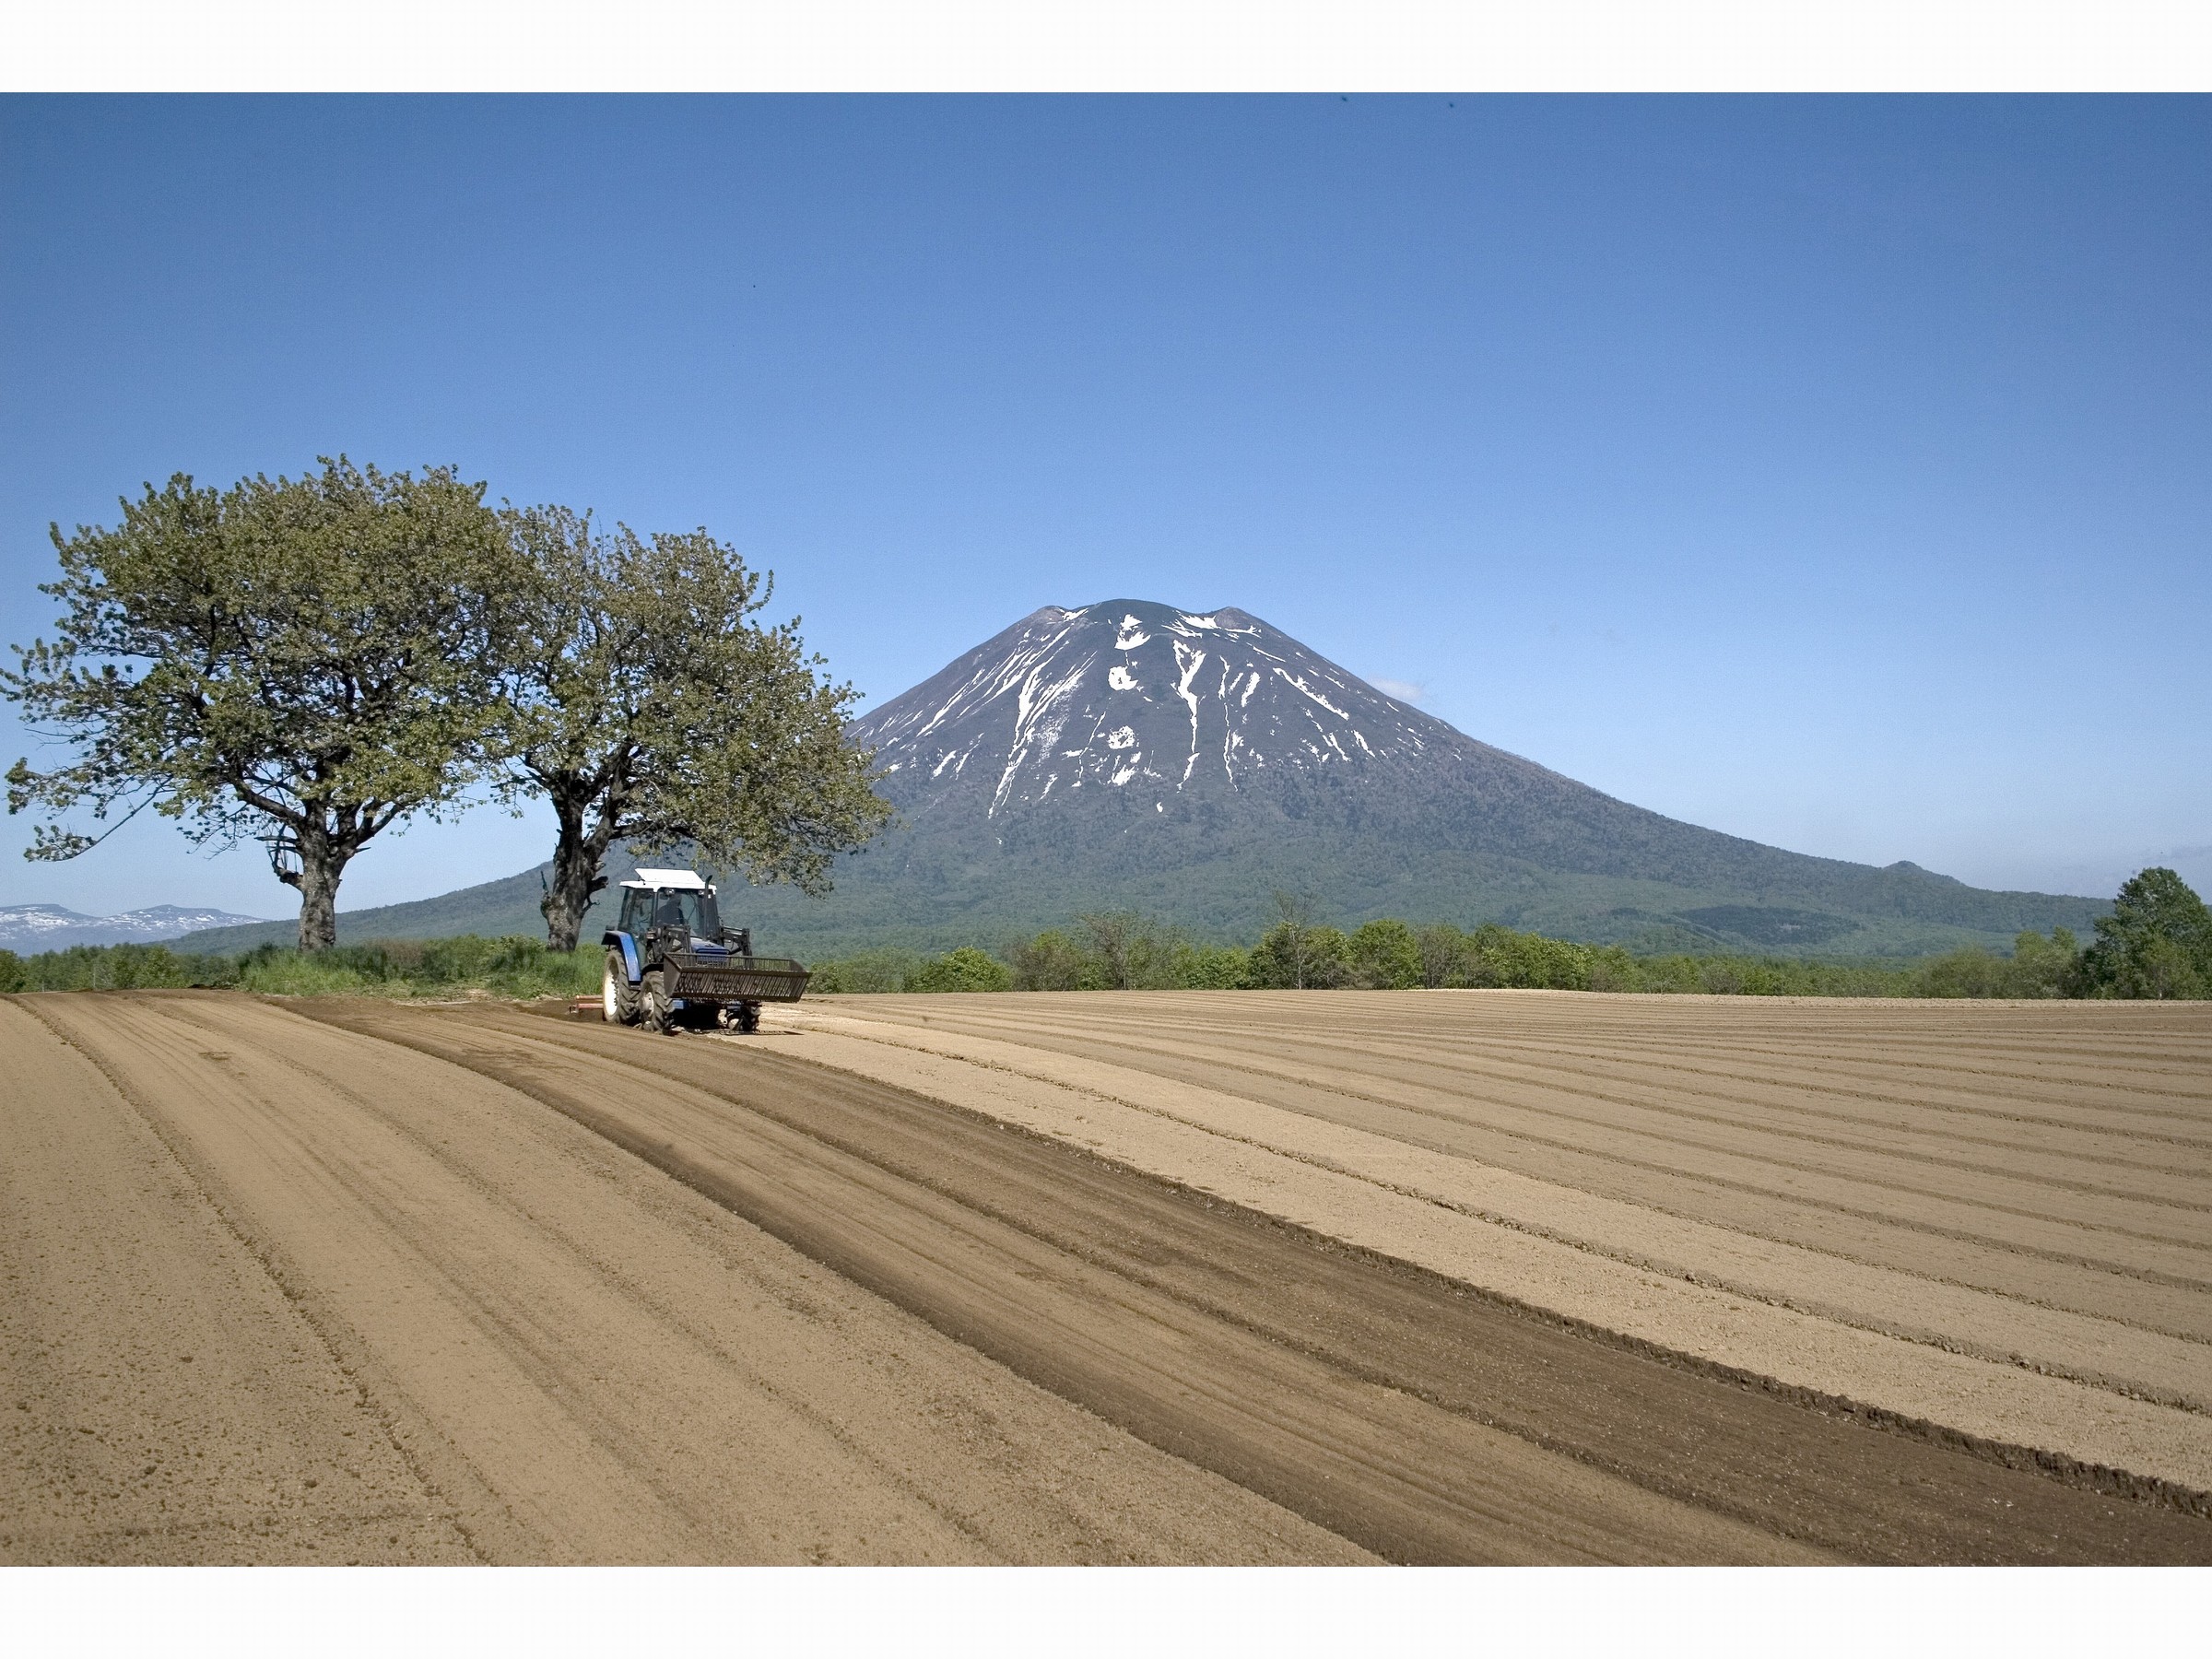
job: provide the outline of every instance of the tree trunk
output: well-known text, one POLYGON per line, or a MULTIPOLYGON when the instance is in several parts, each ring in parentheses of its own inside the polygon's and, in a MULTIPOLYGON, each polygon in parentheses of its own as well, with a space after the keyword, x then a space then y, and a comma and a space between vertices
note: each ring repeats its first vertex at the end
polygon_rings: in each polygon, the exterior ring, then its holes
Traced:
POLYGON ((300 868, 295 884, 301 895, 299 928, 299 948, 304 952, 319 952, 333 947, 336 942, 335 905, 343 870, 353 850, 338 844, 326 831, 312 828, 297 834, 300 868))
POLYGON ((552 796, 559 826, 557 844, 541 911, 547 924, 547 948, 562 952, 574 950, 584 916, 594 897, 606 886, 602 867, 613 829, 611 815, 605 814, 588 834, 583 828, 584 801, 566 798, 557 793, 552 796))

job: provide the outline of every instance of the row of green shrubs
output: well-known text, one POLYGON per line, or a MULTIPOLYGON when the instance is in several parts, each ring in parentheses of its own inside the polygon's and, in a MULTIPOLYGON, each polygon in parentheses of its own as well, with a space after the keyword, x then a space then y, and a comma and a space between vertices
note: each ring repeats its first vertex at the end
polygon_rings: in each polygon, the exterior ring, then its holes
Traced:
MULTIPOLYGON (((1619 946, 1593 946, 1486 924, 1472 930, 1379 918, 1350 933, 1313 923, 1304 907, 1278 895, 1279 920, 1251 947, 1197 945, 1171 927, 1127 911, 1081 915, 1069 930, 1048 930, 994 954, 971 946, 936 957, 884 949, 818 963, 811 988, 819 993, 984 992, 1128 989, 1388 989, 1482 987, 1765 995, 2048 998, 2054 997, 2203 998, 2212 995, 2212 912, 2171 870, 2148 869, 2126 882, 2086 948, 2065 929, 2018 934, 2010 956, 1974 947, 1912 962, 1829 962, 1724 955, 1636 957, 1619 946)), ((182 956, 160 946, 82 947, 23 959, 0 949, 0 991, 218 986, 283 994, 449 995, 468 989, 515 999, 595 992, 604 959, 598 946, 555 953, 535 939, 465 937, 422 941, 383 941, 310 954, 268 945, 238 958, 182 956)))
POLYGON ((1127 911, 1082 915, 1068 930, 1049 930, 994 954, 971 947, 932 959, 884 950, 830 962, 817 970, 817 989, 854 993, 1166 988, 1199 989, 1492 987, 1718 994, 2015 998, 2093 997, 2188 999, 2212 998, 2212 910, 2171 869, 2150 867, 2125 882, 2086 947, 2065 928, 2018 934, 2009 956, 1974 946, 1912 962, 1823 961, 1718 954, 1637 957, 1619 946, 1593 946, 1486 924, 1467 932, 1441 923, 1418 927, 1397 919, 1372 920, 1350 933, 1313 923, 1309 908, 1285 893, 1277 895, 1277 922, 1250 948, 1194 945, 1172 928, 1127 911))
POLYGON ((1309 989, 1516 988, 1718 994, 1936 997, 2050 997, 2066 994, 2066 971, 2078 953, 2068 932, 2020 935, 2009 958, 1976 947, 1911 963, 1843 963, 1724 955, 1637 957, 1618 946, 1594 946, 1487 924, 1469 931, 1382 918, 1352 931, 1277 924, 1253 948, 1195 945, 1140 922, 1102 945, 1083 918, 1073 931, 1050 930, 994 954, 971 946, 935 957, 884 949, 825 962, 816 969, 813 990, 852 994, 1145 989, 1309 989))
POLYGON ((598 947, 557 953, 535 939, 464 937, 422 941, 381 941, 312 953, 269 944, 237 957, 183 955, 159 945, 85 947, 26 957, 0 949, 0 991, 219 987, 277 994, 369 994, 399 998, 450 995, 471 990, 522 999, 596 992, 604 954, 598 947))
MULTIPOLYGON (((810 988, 818 993, 963 992, 1138 988, 1223 989, 1486 986, 1765 994, 2035 996, 2058 994, 2053 958, 2068 952, 2028 934, 2012 959, 1969 950, 1903 968, 1723 957, 1634 958, 1618 947, 1593 947, 1488 925, 1470 931, 1377 920, 1349 935, 1322 926, 1300 938, 1278 925, 1253 948, 1194 945, 1157 927, 1108 924, 1105 945, 1079 923, 1077 935, 1053 930, 1010 947, 1001 957, 971 947, 934 957, 892 949, 865 953, 818 964, 810 988)), ((161 945, 83 946, 24 958, 0 949, 0 992, 204 987, 290 995, 363 994, 397 998, 450 996, 472 990, 518 999, 594 993, 604 954, 595 947, 558 954, 534 939, 463 937, 424 941, 381 941, 311 954, 268 944, 238 958, 178 953, 161 945)))

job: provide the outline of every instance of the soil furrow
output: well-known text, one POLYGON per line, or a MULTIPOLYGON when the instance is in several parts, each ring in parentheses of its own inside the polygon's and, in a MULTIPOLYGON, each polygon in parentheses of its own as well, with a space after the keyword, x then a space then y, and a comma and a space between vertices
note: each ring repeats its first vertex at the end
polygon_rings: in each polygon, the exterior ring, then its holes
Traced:
POLYGON ((917 1013, 877 1002, 870 1004, 887 1018, 998 1028, 1040 1042, 1098 1040, 1103 1031, 1137 1038, 1201 1037, 1233 1049, 1261 1043, 1256 1052, 1279 1057, 1286 1048, 1302 1053, 1365 1053, 1369 1043, 1446 1073, 1460 1058, 1524 1058, 1540 1066, 1592 1059, 1670 1070, 1677 1056, 1695 1056, 1713 1076, 1767 1084, 1788 1092, 1894 1102, 1899 1086, 1931 1107, 2013 1116, 2023 1103, 2059 1112, 2085 1110, 2144 1120, 2139 1132, 2161 1139, 2180 1135, 2202 1147, 2212 1126, 2212 1093, 2202 1087, 2165 1088, 2160 1080, 2197 1081, 2194 1072, 2134 1077, 2114 1055, 2093 1075, 2061 1077, 2041 1069, 2011 1070, 1948 1065, 1949 1051, 1934 1050, 1901 1065, 1895 1058, 1901 1045, 1884 1041, 1881 1057, 1802 1053, 1792 1047, 1767 1051, 1749 1041, 1666 1045, 1640 1031, 1634 1047, 1616 1051, 1608 1045, 1607 1023, 1574 1024, 1571 1042, 1529 1029, 1503 1026, 1488 1010, 1475 1035, 1436 1023, 1417 1029, 1360 1020, 1355 1041, 1302 1024, 1227 1023, 1194 1011, 1170 1023, 1123 1015, 1069 1024, 1043 1017, 1010 1020, 981 1012, 917 1013), (1956 1076, 1987 1084, 1955 1100, 1947 1095, 1941 1080, 1956 1076), (1848 1066, 1849 1083, 1829 1084, 1823 1066, 1848 1066), (2083 1096, 2112 1095, 2106 1105, 2089 1108, 2083 1096), (2169 1096, 2178 1102, 2173 1109, 2154 1108, 2149 1101, 2169 1096), (1867 1088, 1870 1079, 1889 1087, 1867 1088))
POLYGON ((2148 1217, 2210 1210, 2212 1020, 2184 1008, 1946 1008, 1509 994, 1214 994, 912 999, 846 1006, 896 1022, 873 1037, 659 1038, 493 1006, 279 1006, 220 993, 48 995, 0 1004, 0 1560, 1047 1561, 1135 1560, 2212 1562, 2205 1419, 2145 1401, 2191 1398, 2212 1294, 2176 1266, 2212 1248, 2193 1218, 2167 1241, 2130 1239, 2148 1217), (1452 1183, 1589 1231, 1588 1248, 1450 1212, 1452 1183), (1172 1111, 1081 1093, 1091 1076, 1172 1111))
MULTIPOLYGON (((1027 1259, 1039 1245, 1120 1282, 1118 1296, 1191 1341, 1221 1324, 1453 1418, 1498 1430, 1668 1497, 1861 1559, 2088 1559, 2086 1527, 2117 1529, 2102 1547, 2136 1552, 2154 1533, 2193 1559, 2212 1541, 2202 1518, 2081 1488, 1606 1345, 1400 1265, 1377 1260, 938 1104, 754 1047, 658 1042, 586 1027, 533 1033, 525 1018, 455 1014, 438 1021, 331 1005, 317 1013, 416 1043, 539 1093, 769 1226, 1012 1364, 1112 1414, 1143 1409, 1082 1365, 1069 1368, 1065 1334, 1030 1314, 1004 1328, 1020 1299, 994 1308, 947 1283, 940 1265, 911 1270, 829 1202, 807 1203, 748 1159, 775 1125, 810 1172, 848 1159, 851 1187, 880 1194, 885 1178, 911 1183, 1014 1235, 992 1234, 996 1250, 1027 1259), (665 1080, 650 1109, 608 1105, 605 1079, 643 1068, 665 1080), (573 1055, 574 1079, 558 1080, 547 1053, 573 1055)), ((1174 1447, 1249 1482, 1292 1480, 1212 1425, 1174 1447)), ((1298 1508, 1343 1492, 1341 1478, 1325 1493, 1270 1485, 1260 1488, 1298 1508)), ((1174 1439, 1174 1426, 1147 1418, 1148 1431, 1174 1439)))
POLYGON ((1887 1408, 1911 1421, 1944 1424, 1997 1444, 2055 1449, 2081 1463, 2162 1476, 2188 1492, 2212 1492, 2212 1419, 2168 1409, 2204 1398, 2204 1349, 2107 1321, 2059 1315, 1899 1275, 1877 1275, 1813 1253, 1784 1253, 1744 1236, 1694 1227, 1640 1209, 1220 1094, 1013 1045, 799 1010, 791 1014, 806 1060, 987 1114, 1194 1189, 1225 1197, 1335 1240, 1418 1265, 1494 1297, 1547 1311, 1727 1371, 1887 1408), (2104 1395, 2027 1380, 2035 1371, 2092 1383, 2104 1395), (1741 1298, 1726 1288, 1747 1274, 1759 1288, 1741 1298))
MULTIPOLYGON (((1221 1474, 1394 1560, 1437 1562, 1813 1559, 1801 1545, 1654 1491, 1265 1338, 1094 1264, 976 1203, 701 1088, 696 1074, 638 1065, 672 1053, 631 1041, 610 1055, 577 1052, 563 1073, 545 1062, 562 1048, 524 1031, 500 1035, 463 1016, 441 1021, 325 1004, 317 1014, 437 1054, 532 1094, 965 1343, 1168 1451, 1221 1474), (641 1068, 658 1085, 639 1089, 641 1068)), ((969 1121, 960 1124, 1003 1156, 1004 1132, 969 1121)), ((901 1101, 952 1121, 961 1116, 906 1096, 901 1101)), ((675 1052, 713 1065, 712 1052, 694 1043, 675 1052)), ((806 1068, 810 1088, 835 1087, 834 1076, 806 1068)), ((1116 1191, 1132 1176, 1093 1165, 1116 1191)))
MULTIPOLYGON (((1032 1387, 818 1267, 524 1096, 418 1053, 235 997, 146 994, 38 998, 41 1010, 164 1120, 241 1228, 281 1270, 292 1300, 351 1342, 355 1372, 380 1403, 412 1425, 430 1466, 473 1474, 463 1517, 494 1559, 542 1561, 1313 1561, 1366 1559, 1353 1545, 1032 1387)), ((221 1449, 230 1430, 218 1416, 194 1441, 221 1449)))
MULTIPOLYGON (((1906 1194, 1901 1200, 1845 1178, 1711 1153, 1700 1156, 1656 1146, 1657 1157, 1632 1157, 1623 1148, 1624 1136, 1588 1128, 1567 1134, 1538 1093, 1509 1106, 1438 1095, 1422 1107, 1363 1098, 1365 1088, 1326 1089, 1288 1078, 1260 1088, 1234 1063, 1218 1068, 1195 1059, 1171 1065, 1139 1052, 1124 1053, 1098 1035, 1117 1028, 1112 1012, 1096 1020, 1083 1053, 1207 1087, 1223 1087, 1285 1107, 1590 1191, 1820 1249, 1834 1249, 1874 1264, 1912 1269, 1932 1254, 1943 1277, 2010 1293, 2023 1288, 2005 1257, 2015 1253, 2084 1269, 2077 1294, 2060 1288, 2056 1304, 2097 1312, 2108 1309, 2115 1273, 2181 1293, 2180 1299, 2151 1291, 2147 1317, 2161 1329, 2205 1335, 2203 1290, 2212 1277, 2212 1252, 2199 1247, 2205 1230, 2163 1241, 2136 1241, 2089 1207, 2075 1220, 2054 1221, 1996 1205, 1906 1194)), ((916 1017, 894 999, 853 1004, 900 1023, 968 1030, 972 1020, 955 1008, 916 1017)), ((1056 1052, 1076 1053, 1076 1043, 1049 1042, 1056 1052)))
POLYGON ((480 1559, 465 1530, 349 1371, 230 1225, 220 1206, 101 1074, 14 1003, 0 1003, 0 1562, 53 1564, 125 1561, 467 1562, 480 1559))
MULTIPOLYGON (((1292 1046, 1199 1045, 1116 1030, 1111 1041, 1093 1034, 1055 1038, 1049 1046, 1162 1071, 1197 1065, 1218 1074, 1234 1072, 1265 1088, 1294 1089, 1457 1119, 1475 1109, 1490 1108, 1550 1121, 1563 1133, 1624 1134, 1774 1165, 1865 1180, 1938 1198, 1956 1196, 1956 1188, 1924 1185, 1929 1169, 1956 1169, 1985 1192, 2006 1192, 2021 1213, 2064 1218, 2068 1190, 2116 1201, 2098 1206, 2107 1226, 2128 1214, 2153 1229, 2174 1221, 2160 1209, 2212 1212, 2203 1174, 2167 1159, 2154 1165, 2112 1159, 2136 1174, 2125 1185, 2098 1181, 2077 1149, 2055 1155, 2018 1151, 1993 1161, 1979 1161, 1952 1150, 1958 1140, 1923 1125, 1877 1141, 1788 1120, 1805 1115, 1711 1088, 1669 1088, 1659 1067, 1631 1077, 1561 1061, 1509 1061, 1488 1056, 1450 1072, 1430 1065, 1403 1065, 1386 1048, 1344 1055, 1312 1043, 1292 1046)), ((961 1019, 959 1028, 1005 1037, 1005 1023, 961 1019)))

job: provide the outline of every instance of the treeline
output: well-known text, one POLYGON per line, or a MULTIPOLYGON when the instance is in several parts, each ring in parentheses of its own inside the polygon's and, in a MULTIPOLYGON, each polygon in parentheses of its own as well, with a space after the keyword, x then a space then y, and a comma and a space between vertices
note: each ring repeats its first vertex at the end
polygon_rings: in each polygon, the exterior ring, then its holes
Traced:
POLYGON ((1470 930, 1380 918, 1349 932, 1314 922, 1306 907, 1278 895, 1277 922, 1250 947, 1200 946, 1169 924, 1127 911, 1080 915, 1067 930, 1049 930, 993 953, 971 946, 933 958, 896 950, 864 953, 818 965, 812 988, 826 993, 1055 991, 1122 989, 1335 989, 1513 988, 1715 994, 2012 998, 2098 997, 2192 999, 2212 996, 2212 913, 2173 871, 2150 868, 2127 882, 2085 948, 2066 928, 2019 934, 2008 957, 1975 946, 1909 963, 1836 962, 1715 954, 1637 957, 1619 946, 1595 946, 1487 924, 1470 930))
POLYGON ((1444 924, 1417 927, 1394 918, 1370 922, 1350 934, 1319 927, 1302 944, 1277 925, 1252 947, 1196 946, 1174 937, 1171 929, 1135 922, 1143 944, 1124 965, 1088 941, 1086 916, 1070 932, 1048 931, 994 954, 971 946, 934 958, 897 950, 863 953, 819 965, 811 986, 817 992, 851 994, 1153 989, 1328 989, 1503 988, 1757 995, 2045 997, 2066 995, 2064 964, 2077 957, 2064 928, 2055 939, 2023 934, 2011 958, 1971 947, 1920 962, 1893 965, 1716 955, 1634 956, 1619 946, 1595 946, 1487 924, 1466 932, 1444 924))
POLYGON ((79 947, 26 957, 0 949, 0 992, 216 988, 288 995, 370 994, 397 997, 451 994, 472 991, 521 999, 596 992, 603 955, 596 947, 567 952, 552 950, 536 939, 465 937, 423 941, 383 941, 312 952, 268 944, 237 957, 178 953, 158 944, 79 947))
MULTIPOLYGON (((933 957, 899 949, 866 952, 817 964, 810 990, 830 994, 1169 989, 1316 989, 1515 988, 1709 994, 1928 997, 2202 999, 2212 996, 2212 912, 2172 870, 2149 869, 2128 881, 2086 947, 2067 929, 2018 935, 2010 956, 1973 947, 1908 963, 1838 962, 1717 954, 1636 957, 1619 946, 1594 946, 1486 924, 1471 930, 1381 918, 1348 933, 1313 921, 1300 905, 1280 903, 1278 920, 1250 947, 1197 945, 1175 928, 1129 911, 1088 914, 994 952, 971 947, 933 957)), ((268 944, 238 957, 185 955, 158 945, 81 947, 24 958, 0 949, 0 992, 207 987, 281 994, 443 995, 473 989, 518 999, 597 991, 603 957, 596 946, 559 952, 534 939, 463 937, 424 941, 382 941, 310 952, 268 944)))

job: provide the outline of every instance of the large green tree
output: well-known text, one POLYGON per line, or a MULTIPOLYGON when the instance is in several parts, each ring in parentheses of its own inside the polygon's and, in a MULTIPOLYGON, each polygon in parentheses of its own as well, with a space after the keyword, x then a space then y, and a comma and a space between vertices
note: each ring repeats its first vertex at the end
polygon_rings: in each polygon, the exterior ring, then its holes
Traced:
POLYGON ((61 603, 56 640, 18 649, 19 670, 0 675, 34 730, 75 752, 65 764, 40 771, 20 759, 7 774, 9 811, 88 809, 94 822, 116 820, 97 836, 41 822, 27 857, 75 858, 147 806, 179 821, 194 842, 261 841, 279 879, 300 892, 300 947, 315 951, 335 942, 335 902, 346 865, 375 836, 403 819, 452 804, 482 766, 500 657, 492 604, 512 554, 482 490, 446 467, 390 475, 338 458, 300 478, 253 477, 220 491, 181 474, 124 507, 119 527, 52 531, 63 575, 41 589, 61 603))
POLYGON ((1318 924, 1314 900, 1308 895, 1276 889, 1270 899, 1277 919, 1253 949, 1249 970, 1252 984, 1261 988, 1330 988, 1343 983, 1350 971, 1345 959, 1348 942, 1339 930, 1318 924))
POLYGON ((2096 939, 2082 954, 2078 971, 2082 989, 2091 995, 2130 998, 2202 998, 2212 994, 2212 912, 2173 869, 2151 866, 2127 880, 2119 889, 2112 913, 2096 921, 2096 939))
POLYGON ((892 815, 871 788, 870 756, 849 742, 844 721, 855 693, 825 678, 792 621, 764 628, 752 619, 769 602, 773 582, 705 531, 641 536, 624 525, 602 534, 586 514, 551 506, 506 511, 502 519, 529 579, 508 610, 528 640, 514 656, 506 693, 502 746, 515 793, 544 796, 556 815, 557 841, 543 909, 552 948, 571 949, 593 896, 605 887, 604 863, 618 840, 645 852, 687 845, 703 861, 759 882, 787 881, 812 894, 829 890, 831 859, 865 842, 892 815))

